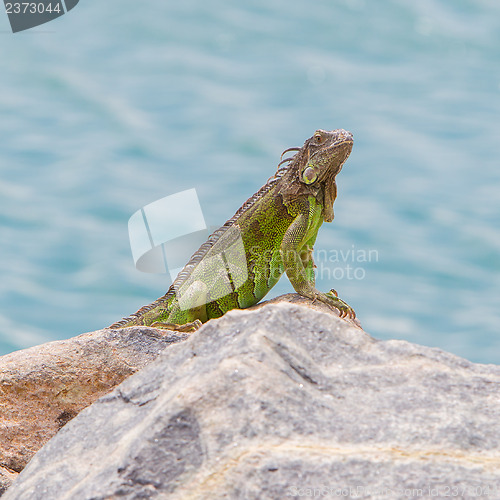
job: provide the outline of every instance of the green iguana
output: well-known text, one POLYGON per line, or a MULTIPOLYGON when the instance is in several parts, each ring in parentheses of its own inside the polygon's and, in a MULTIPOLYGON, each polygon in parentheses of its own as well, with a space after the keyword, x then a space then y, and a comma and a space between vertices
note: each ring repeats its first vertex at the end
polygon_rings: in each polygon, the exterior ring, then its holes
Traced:
POLYGON ((350 132, 340 129, 332 131, 317 130, 300 148, 289 148, 284 153, 295 151, 295 156, 281 160, 275 175, 256 193, 220 228, 210 235, 207 241, 194 254, 172 284, 165 295, 126 318, 113 324, 110 328, 144 325, 181 331, 193 331, 210 319, 219 317, 231 309, 249 307, 259 302, 278 281, 284 271, 296 292, 315 301, 321 301, 339 310, 340 316, 354 318, 354 310, 337 296, 335 290, 325 293, 316 290, 312 250, 322 221, 330 222, 334 219, 333 205, 337 194, 336 177, 352 150, 353 138, 350 132))

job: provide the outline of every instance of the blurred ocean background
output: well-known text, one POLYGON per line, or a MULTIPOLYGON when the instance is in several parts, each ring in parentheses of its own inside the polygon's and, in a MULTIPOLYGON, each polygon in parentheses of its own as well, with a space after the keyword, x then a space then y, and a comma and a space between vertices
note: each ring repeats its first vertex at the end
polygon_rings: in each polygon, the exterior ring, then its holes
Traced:
MULTIPOLYGON (((366 331, 380 339, 394 338, 442 348, 477 362, 500 363, 500 6, 499 0, 378 0, 303 0, 201 1, 82 0, 71 12, 50 23, 13 35, 5 12, 0 16, 0 353, 105 327, 166 292, 168 277, 136 271, 130 252, 127 224, 130 216, 142 206, 183 189, 196 188, 207 224, 222 225, 274 172, 283 149, 300 145, 318 129, 346 128, 354 134, 354 151, 338 178, 339 196, 335 205, 335 222, 323 225, 316 246, 320 290, 334 288, 355 309, 366 331), (363 262, 363 252, 371 251, 371 261, 363 262)), ((285 276, 268 297, 293 290, 285 276)))

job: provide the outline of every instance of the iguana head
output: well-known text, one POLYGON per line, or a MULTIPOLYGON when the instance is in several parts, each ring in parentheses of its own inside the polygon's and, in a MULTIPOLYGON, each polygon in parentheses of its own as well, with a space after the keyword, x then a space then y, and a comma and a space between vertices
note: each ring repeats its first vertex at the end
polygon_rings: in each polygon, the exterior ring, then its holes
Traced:
POLYGON ((337 192, 335 177, 340 172, 352 149, 353 143, 353 137, 351 133, 342 129, 332 130, 334 131, 317 130, 312 137, 306 140, 302 148, 291 148, 286 151, 298 151, 295 156, 282 162, 292 161, 285 176, 291 188, 282 190, 285 200, 306 194, 315 196, 319 202, 323 204, 323 217, 326 222, 332 221, 334 216, 333 207, 337 192))
POLYGON ((334 178, 340 171, 352 150, 353 140, 352 134, 342 129, 331 131, 317 130, 313 136, 305 142, 303 149, 306 150, 306 160, 300 170, 300 181, 308 185, 316 183, 320 183, 325 180, 334 178))

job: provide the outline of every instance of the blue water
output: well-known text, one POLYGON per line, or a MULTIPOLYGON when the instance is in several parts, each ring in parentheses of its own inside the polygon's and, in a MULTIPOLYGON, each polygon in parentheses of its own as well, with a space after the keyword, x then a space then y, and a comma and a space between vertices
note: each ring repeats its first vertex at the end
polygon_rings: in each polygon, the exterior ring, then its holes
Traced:
MULTIPOLYGON (((81 0, 77 7, 55 21, 26 32, 11 34, 6 14, 0 14, 0 354, 50 340, 64 338, 106 326, 165 293, 167 277, 141 273, 134 268, 128 241, 127 220, 140 207, 174 192, 196 187, 208 225, 220 225, 273 174, 282 149, 299 145, 318 128, 346 128, 355 135, 354 151, 338 178, 339 196, 335 205, 335 222, 323 226, 317 242, 318 288, 334 288, 355 308, 366 330, 379 339, 396 338, 442 348, 475 361, 500 364, 500 2, 496 0, 378 0, 320 0, 314 1, 256 0, 248 2, 163 1, 81 0)), ((292 291, 285 277, 270 296, 292 291)))

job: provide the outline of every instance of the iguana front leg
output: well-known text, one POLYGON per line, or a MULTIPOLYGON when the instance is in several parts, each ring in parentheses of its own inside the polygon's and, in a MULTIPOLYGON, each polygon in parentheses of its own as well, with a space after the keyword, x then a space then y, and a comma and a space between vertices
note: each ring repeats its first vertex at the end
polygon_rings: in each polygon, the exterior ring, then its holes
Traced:
POLYGON ((308 210, 302 210, 289 227, 285 233, 281 244, 280 251, 285 271, 289 280, 297 293, 314 301, 318 300, 326 304, 339 310, 341 317, 348 317, 352 319, 356 316, 354 311, 349 305, 339 298, 334 290, 324 293, 316 289, 313 269, 312 248, 308 243, 316 237, 317 230, 305 245, 304 243, 309 227, 309 214, 308 210))

